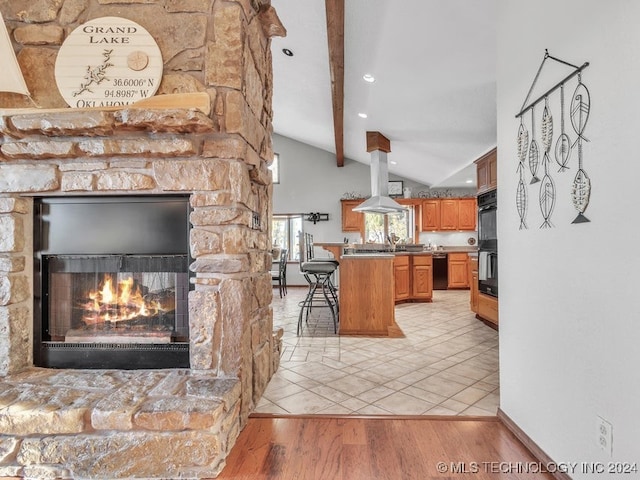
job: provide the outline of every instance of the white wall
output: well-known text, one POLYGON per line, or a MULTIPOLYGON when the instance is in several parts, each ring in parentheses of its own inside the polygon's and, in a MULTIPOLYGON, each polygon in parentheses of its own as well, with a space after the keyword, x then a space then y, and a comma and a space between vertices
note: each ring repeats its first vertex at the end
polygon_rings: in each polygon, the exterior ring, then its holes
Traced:
MULTIPOLYGON (((640 418, 638 411, 640 395, 640 304, 638 297, 640 258, 637 249, 640 232, 638 208, 640 105, 640 2, 629 0, 499 0, 498 33, 498 147, 500 274, 500 341, 501 407, 553 460, 579 462, 615 461, 640 462, 640 418), (552 229, 538 229, 542 222, 536 187, 529 187, 529 229, 520 231, 515 202, 517 179, 516 133, 519 123, 515 119, 547 48, 554 55, 575 64, 590 62, 582 77, 591 94, 591 114, 585 133, 590 141, 584 145, 584 165, 592 181, 592 196, 586 215, 592 223, 571 225, 576 214, 570 199, 570 185, 576 172, 576 158, 572 159, 571 170, 561 175, 552 167, 558 193, 552 229), (613 458, 607 457, 596 444, 596 418, 599 414, 613 424, 613 458)), ((565 93, 566 111, 577 80, 573 80, 565 93)), ((556 136, 560 130, 559 113, 554 113, 556 136)), ((572 478, 595 478, 577 471, 572 478)), ((597 478, 618 478, 622 475, 604 475, 597 478)), ((640 478, 638 472, 623 478, 640 478)))
POLYGON ((370 196, 370 187, 369 166, 347 159, 344 166, 339 168, 336 165, 335 155, 325 151, 274 133, 273 138, 273 149, 280 157, 280 183, 273 186, 273 214, 307 213, 316 212, 329 214, 329 221, 314 223, 305 221, 305 231, 314 235, 314 240, 322 242, 338 242, 347 237, 354 241, 358 238, 357 234, 342 233, 341 228, 341 197, 348 192, 359 192, 370 196))

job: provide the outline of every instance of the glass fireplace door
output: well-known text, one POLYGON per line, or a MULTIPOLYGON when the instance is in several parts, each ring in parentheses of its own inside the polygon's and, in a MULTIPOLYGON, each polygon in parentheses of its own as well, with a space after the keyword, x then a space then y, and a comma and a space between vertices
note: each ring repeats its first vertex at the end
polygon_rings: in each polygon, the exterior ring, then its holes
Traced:
POLYGON ((45 334, 49 341, 72 343, 128 343, 163 344, 188 341, 187 298, 188 294, 187 255, 163 256, 91 256, 45 255, 43 259, 48 295, 44 314, 49 319, 45 334))

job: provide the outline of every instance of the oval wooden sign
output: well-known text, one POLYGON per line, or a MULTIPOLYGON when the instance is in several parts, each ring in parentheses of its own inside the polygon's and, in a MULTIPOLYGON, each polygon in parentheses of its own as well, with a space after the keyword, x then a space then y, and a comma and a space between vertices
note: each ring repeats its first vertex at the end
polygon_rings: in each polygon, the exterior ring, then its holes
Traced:
POLYGON ((163 71, 163 63, 160 50, 152 36, 141 26, 128 19, 116 17, 101 17, 84 23, 71 32, 60 48, 55 65, 55 77, 59 91, 69 106, 78 108, 128 105, 142 99, 153 96, 159 87, 163 71))

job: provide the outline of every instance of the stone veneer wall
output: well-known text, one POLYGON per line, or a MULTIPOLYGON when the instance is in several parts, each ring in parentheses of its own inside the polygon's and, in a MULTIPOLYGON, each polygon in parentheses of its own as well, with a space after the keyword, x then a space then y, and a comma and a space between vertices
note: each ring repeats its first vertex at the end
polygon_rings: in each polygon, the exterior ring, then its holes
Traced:
MULTIPOLYGON (((271 177, 266 163, 271 159, 271 73, 270 36, 285 34, 268 0, 53 0, 0 0, 0 5, 30 91, 39 107, 65 107, 53 77, 55 55, 65 36, 80 24, 95 17, 122 16, 141 24, 154 36, 161 50, 166 68, 158 93, 208 92, 212 104, 210 116, 194 109, 67 110, 41 113, 21 112, 0 113, 0 377, 0 476, 43 478, 151 478, 216 476, 238 433, 278 365, 278 339, 272 332, 270 257, 271 177), (117 372, 102 371, 95 374, 104 380, 99 389, 80 371, 47 371, 33 367, 32 230, 33 196, 134 194, 149 195, 164 193, 189 193, 192 207, 190 241, 195 288, 189 294, 191 371, 138 372, 125 383, 117 372), (117 439, 114 457, 96 465, 96 451, 117 439), (74 457, 71 439, 88 446, 86 458, 74 457), (127 463, 136 451, 139 470, 127 463), (105 420, 104 408, 113 400, 111 415, 105 420), (76 393, 60 397, 62 385, 76 393), (260 226, 253 224, 253 212, 258 212, 260 226), (190 430, 203 436, 188 437, 190 430), (209 411, 207 398, 215 404, 209 411), (162 444, 174 446, 165 452, 162 444)), ((32 106, 22 95, 0 93, 0 108, 32 106)))

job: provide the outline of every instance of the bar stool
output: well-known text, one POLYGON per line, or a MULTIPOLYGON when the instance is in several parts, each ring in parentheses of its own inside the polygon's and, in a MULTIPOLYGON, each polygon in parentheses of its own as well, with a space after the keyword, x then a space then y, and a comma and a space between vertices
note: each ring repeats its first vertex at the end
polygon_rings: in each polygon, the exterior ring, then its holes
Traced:
MULTIPOLYGON (((305 243, 306 257, 307 261, 316 262, 328 262, 333 263, 336 267, 339 267, 339 260, 332 258, 326 258, 316 259, 314 253, 313 236, 312 234, 304 233, 305 240, 304 245, 305 243)), ((335 297, 337 298, 337 289, 332 279, 334 275, 331 275, 329 281, 329 285, 335 297)))
POLYGON ((297 336, 301 334, 303 326, 303 316, 306 324, 308 321, 309 314, 312 308, 317 307, 328 307, 331 313, 334 327, 334 333, 337 333, 339 317, 337 292, 331 278, 337 267, 337 262, 328 259, 328 261, 314 260, 307 261, 308 257, 308 249, 309 239, 305 236, 300 235, 300 262, 299 267, 301 272, 308 283, 309 287, 307 294, 304 300, 299 304, 300 308, 297 330, 297 336))

